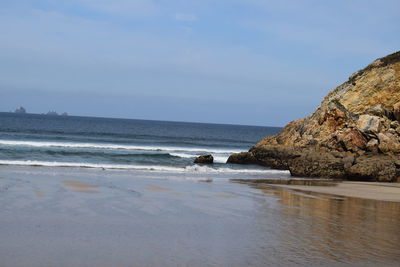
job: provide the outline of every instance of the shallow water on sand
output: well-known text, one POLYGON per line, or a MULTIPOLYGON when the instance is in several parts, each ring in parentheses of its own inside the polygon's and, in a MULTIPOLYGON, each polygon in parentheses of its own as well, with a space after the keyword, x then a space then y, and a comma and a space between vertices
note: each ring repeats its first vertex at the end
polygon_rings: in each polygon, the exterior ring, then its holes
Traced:
POLYGON ((222 179, 194 180, 172 179, 172 173, 108 171, 35 167, 18 167, 0 166, 0 252, 1 266, 211 266, 294 266, 398 266, 400 257, 400 203, 369 200, 295 191, 265 186, 252 187, 222 179))

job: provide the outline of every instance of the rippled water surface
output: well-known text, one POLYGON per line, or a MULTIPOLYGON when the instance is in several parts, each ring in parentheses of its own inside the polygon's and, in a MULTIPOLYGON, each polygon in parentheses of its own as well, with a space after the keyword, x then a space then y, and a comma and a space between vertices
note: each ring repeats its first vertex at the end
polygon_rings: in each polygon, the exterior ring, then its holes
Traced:
POLYGON ((7 165, 30 166, 70 167, 140 170, 149 170, 177 172, 230 173, 239 172, 268 173, 269 169, 253 166, 245 166, 225 164, 229 156, 233 153, 247 150, 266 135, 274 134, 281 128, 249 126, 197 123, 120 119, 68 116, 55 116, 32 114, 0 113, 0 164, 7 165), (196 157, 205 154, 212 154, 214 158, 214 164, 210 166, 195 165, 193 162, 196 157))

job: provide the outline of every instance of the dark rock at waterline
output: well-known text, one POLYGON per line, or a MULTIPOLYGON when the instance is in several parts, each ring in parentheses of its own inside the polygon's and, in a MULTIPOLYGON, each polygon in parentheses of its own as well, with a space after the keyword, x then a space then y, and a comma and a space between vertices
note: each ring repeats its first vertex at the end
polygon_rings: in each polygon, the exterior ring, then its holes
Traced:
POLYGON ((346 177, 346 170, 353 164, 354 158, 351 153, 341 153, 339 152, 333 153, 319 150, 311 149, 304 149, 299 153, 297 157, 293 157, 287 160, 288 168, 292 176, 301 177, 314 177, 337 178, 342 178, 346 177))
POLYGON ((399 175, 399 171, 396 167, 395 160, 389 156, 385 155, 374 154, 370 155, 363 155, 357 158, 354 164, 348 169, 347 174, 347 179, 358 180, 366 180, 375 181, 388 182, 395 181, 399 175))
POLYGON ((290 122, 283 130, 276 135, 266 137, 247 152, 234 154, 228 159, 228 163, 245 164, 257 164, 277 169, 288 169, 293 176, 310 177, 324 177, 354 180, 382 181, 386 182, 399 181, 400 175, 400 51, 383 58, 378 59, 363 69, 350 76, 349 80, 336 88, 327 95, 315 112, 308 117, 290 122))
POLYGON ((259 163, 252 153, 248 152, 242 152, 238 153, 235 153, 233 154, 228 158, 226 163, 239 164, 259 164, 259 163))
POLYGON ((210 155, 202 155, 195 158, 194 163, 203 164, 212 164, 214 159, 213 160, 213 156, 209 154, 210 155))

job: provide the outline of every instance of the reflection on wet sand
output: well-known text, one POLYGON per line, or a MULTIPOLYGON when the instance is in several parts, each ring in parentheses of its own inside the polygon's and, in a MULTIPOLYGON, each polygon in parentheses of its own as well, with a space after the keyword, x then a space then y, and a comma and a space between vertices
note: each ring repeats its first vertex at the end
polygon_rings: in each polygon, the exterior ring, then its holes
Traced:
POLYGON ((87 193, 96 193, 99 192, 90 188, 95 188, 98 186, 96 185, 90 184, 85 182, 73 180, 65 180, 61 182, 66 186, 72 191, 74 192, 87 193))
POLYGON ((228 193, 219 193, 215 194, 215 196, 225 198, 233 198, 237 197, 236 195, 228 193))
MULTIPOLYGON (((400 203, 377 201, 301 191, 260 184, 249 187, 247 185, 218 180, 211 183, 169 180, 159 173, 159 179, 145 178, 146 173, 85 170, 64 170, 25 168, 3 168, 3 175, 11 178, 0 180, 0 224, 5 227, 0 227, 0 250, 1 266, 55 266, 59 263, 64 266, 358 266, 400 266, 400 203), (46 194, 42 199, 34 195, 41 193, 46 194)), ((381 186, 374 188, 381 193, 381 186)))
POLYGON ((150 185, 151 186, 146 186, 145 189, 149 191, 157 192, 164 191, 171 191, 172 189, 170 188, 158 186, 150 185))
MULTIPOLYGON (((279 211, 275 213, 282 217, 279 224, 275 226, 278 232, 280 246, 286 251, 300 257, 309 257, 311 262, 325 259, 329 259, 336 262, 377 264, 390 262, 394 265, 400 264, 400 203, 356 198, 340 197, 326 194, 303 192, 277 188, 272 186, 254 185, 254 187, 268 194, 273 194, 279 197, 279 211)), ((267 210, 271 207, 261 207, 267 210)))
POLYGON ((39 190, 34 190, 35 196, 41 198, 41 197, 45 197, 45 196, 44 192, 43 192, 39 190))

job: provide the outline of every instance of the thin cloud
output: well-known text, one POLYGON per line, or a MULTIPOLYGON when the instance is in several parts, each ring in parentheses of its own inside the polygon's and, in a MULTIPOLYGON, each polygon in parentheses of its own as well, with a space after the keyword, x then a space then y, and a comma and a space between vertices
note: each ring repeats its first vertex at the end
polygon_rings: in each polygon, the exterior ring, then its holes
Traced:
POLYGON ((195 14, 185 13, 177 13, 177 15, 176 13, 174 17, 175 19, 175 20, 179 21, 183 21, 190 22, 197 21, 198 19, 196 15, 195 14))
POLYGON ((145 16, 158 14, 160 11, 160 6, 151 0, 121 0, 117 1, 97 0, 77 0, 77 4, 88 8, 92 10, 103 12, 108 14, 122 16, 120 15, 127 16, 145 16))
MULTIPOLYGON (((259 0, 223 0, 212 6, 211 0, 195 1, 120 0, 113 2, 102 0, 71 0, 62 4, 57 0, 38 0, 34 1, 10 1, 0 4, 0 30, 2 37, 0 44, 0 93, 7 89, 16 90, 34 95, 39 89, 49 93, 42 102, 53 103, 51 94, 80 95, 76 92, 97 95, 106 94, 115 95, 115 103, 126 95, 142 95, 151 98, 187 99, 188 106, 196 101, 208 102, 211 95, 213 100, 231 102, 220 109, 228 112, 218 121, 230 121, 233 117, 237 123, 252 123, 255 114, 267 114, 261 118, 271 124, 281 124, 287 120, 297 118, 301 114, 311 112, 325 94, 344 80, 354 71, 378 57, 394 51, 399 44, 396 3, 379 8, 365 4, 362 15, 353 8, 344 12, 341 4, 321 4, 316 7, 303 4, 295 6, 272 3, 259 0), (267 116, 279 109, 279 104, 286 109, 277 116, 267 116), (241 110, 235 107, 232 101, 246 103, 241 110), (255 107, 264 108, 256 111, 255 107)), ((10 94, 7 99, 2 93, 0 101, 6 104, 11 103, 10 110, 21 103, 20 93, 10 94)), ((97 115, 112 115, 113 106, 104 114, 104 104, 90 107, 97 115)), ((149 117, 135 111, 123 112, 124 116, 138 116, 144 118, 157 118, 158 111, 149 117)), ((190 120, 178 116, 186 107, 176 108, 168 119, 190 120)), ((200 121, 196 114, 188 112, 187 116, 200 121)), ((82 111, 89 108, 86 104, 79 104, 82 111)))

